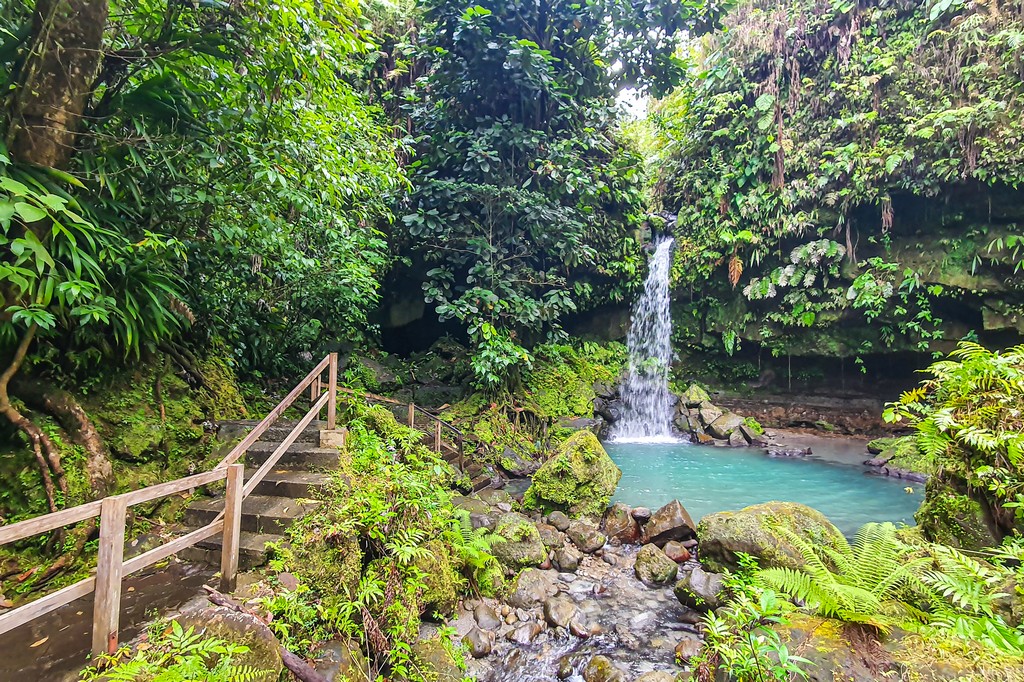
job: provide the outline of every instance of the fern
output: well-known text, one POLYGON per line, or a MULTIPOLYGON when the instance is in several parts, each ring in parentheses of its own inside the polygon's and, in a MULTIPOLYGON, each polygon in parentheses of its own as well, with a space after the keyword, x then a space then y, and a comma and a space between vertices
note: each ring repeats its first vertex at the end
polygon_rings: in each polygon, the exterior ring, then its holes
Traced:
POLYGON ((820 615, 870 626, 887 633, 895 626, 913 622, 922 622, 924 614, 911 603, 914 596, 928 589, 920 578, 931 561, 929 557, 908 558, 909 548, 898 539, 895 526, 890 523, 869 523, 858 530, 852 545, 846 543, 834 548, 817 545, 786 528, 777 525, 776 530, 799 551, 805 562, 799 570, 787 568, 770 568, 759 571, 756 577, 761 585, 787 595, 811 608, 820 615))

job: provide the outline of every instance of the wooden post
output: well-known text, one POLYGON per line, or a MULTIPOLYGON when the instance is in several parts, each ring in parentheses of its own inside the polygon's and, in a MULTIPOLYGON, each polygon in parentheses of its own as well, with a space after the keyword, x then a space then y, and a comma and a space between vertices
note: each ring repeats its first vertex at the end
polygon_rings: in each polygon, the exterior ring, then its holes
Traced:
POLYGON ((442 425, 439 420, 435 421, 434 448, 436 452, 441 453, 441 443, 442 425))
POLYGON ((411 403, 408 406, 408 426, 413 429, 415 425, 415 404, 411 403))
POLYGON ((127 502, 124 496, 113 496, 102 499, 101 508, 92 638, 92 652, 94 659, 103 654, 112 654, 116 651, 118 643, 119 619, 127 502))
POLYGON ((333 431, 336 427, 337 391, 338 367, 338 353, 331 353, 329 357, 329 390, 330 396, 327 405, 327 429, 333 431))
POLYGON ((225 513, 222 546, 220 588, 222 592, 231 592, 235 589, 239 558, 239 551, 241 508, 243 497, 244 473, 244 465, 235 463, 229 466, 227 470, 225 504, 225 513))

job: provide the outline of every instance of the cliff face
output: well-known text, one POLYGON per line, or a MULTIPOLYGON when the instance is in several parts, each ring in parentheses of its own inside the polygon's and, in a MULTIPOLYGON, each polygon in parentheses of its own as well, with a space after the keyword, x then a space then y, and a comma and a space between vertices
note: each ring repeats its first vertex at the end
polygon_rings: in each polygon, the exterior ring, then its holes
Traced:
POLYGON ((676 313, 681 339, 728 354, 756 346, 773 354, 833 358, 947 350, 955 340, 971 334, 993 344, 1016 343, 1024 333, 1024 47, 1024 11, 1019 2, 951 3, 949 7, 901 0, 863 0, 844 4, 819 0, 743 1, 726 20, 726 29, 695 50, 695 79, 655 107, 653 158, 660 173, 656 189, 666 209, 677 213, 676 313))

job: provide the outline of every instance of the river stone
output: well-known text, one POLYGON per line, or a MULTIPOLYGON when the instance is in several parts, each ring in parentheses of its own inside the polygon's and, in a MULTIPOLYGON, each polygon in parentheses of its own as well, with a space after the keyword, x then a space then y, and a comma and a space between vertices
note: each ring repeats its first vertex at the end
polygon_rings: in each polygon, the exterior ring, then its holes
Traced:
POLYGON ((494 633, 489 631, 482 630, 478 627, 473 627, 462 639, 462 643, 466 646, 472 657, 478 659, 483 658, 490 654, 494 645, 494 633))
POLYGON ((636 557, 634 571, 637 577, 647 585, 656 585, 667 584, 676 578, 678 571, 678 565, 667 556, 655 545, 649 544, 641 548, 636 557))
POLYGON ((541 565, 547 558, 547 551, 542 541, 539 533, 535 524, 522 514, 511 512, 499 516, 495 529, 495 533, 506 541, 494 543, 490 551, 503 565, 514 570, 526 567, 541 565))
POLYGON ((570 524, 570 519, 565 513, 556 510, 550 513, 547 518, 548 523, 553 526, 559 531, 564 532, 567 530, 570 524))
POLYGON ((608 658, 602 655, 598 655, 593 657, 587 665, 583 672, 583 679, 587 682, 626 682, 626 677, 623 671, 617 668, 613 662, 608 658))
POLYGON ((636 507, 631 510, 632 517, 641 525, 649 521, 652 515, 652 511, 646 507, 636 507))
POLYGON ((478 626, 485 630, 493 630, 499 627, 501 623, 501 619, 492 607, 485 604, 480 604, 473 611, 474 618, 478 626))
POLYGON ((524 495, 524 506, 534 508, 559 509, 573 516, 602 514, 615 491, 622 472, 610 458, 595 435, 589 431, 578 431, 567 438, 555 454, 545 461, 533 477, 531 485, 524 495))
POLYGON ((675 541, 670 541, 664 545, 663 551, 669 558, 678 563, 683 563, 690 560, 691 556, 690 552, 682 543, 675 541))
POLYGON ((790 502, 769 502, 750 506, 738 511, 720 512, 703 517, 697 529, 700 545, 700 560, 710 569, 717 572, 739 569, 738 554, 745 553, 757 558, 759 567, 779 567, 798 568, 805 563, 796 547, 772 526, 778 525, 814 543, 840 547, 846 544, 842 534, 823 514, 807 506, 790 502))
POLYGON ((639 676, 635 682, 675 682, 676 676, 672 673, 661 671, 650 671, 639 676))
POLYGON ((728 443, 730 447, 748 447, 750 443, 743 434, 739 428, 735 429, 728 437, 728 443))
POLYGON ((583 556, 581 552, 573 546, 569 546, 555 550, 553 560, 553 564, 559 571, 571 573, 575 573, 583 556))
POLYGON ((194 627, 195 633, 218 638, 230 643, 241 644, 249 648, 248 652, 233 656, 233 663, 238 666, 251 666, 256 669, 269 672, 268 679, 277 679, 284 667, 281 659, 279 643, 274 635, 263 622, 253 615, 218 606, 205 606, 183 612, 174 619, 186 630, 190 627, 194 627))
POLYGON ((570 622, 577 618, 579 614, 579 610, 573 601, 563 597, 555 597, 547 599, 544 603, 544 612, 545 620, 553 627, 561 627, 565 628, 569 626, 570 622))
POLYGON ((723 415, 723 411, 708 401, 706 401, 701 403, 698 409, 698 417, 700 421, 706 428, 716 420, 723 415))
POLYGON ((360 646, 351 640, 347 639, 337 639, 322 644, 318 646, 313 664, 318 673, 322 675, 327 682, 369 682, 368 674, 369 666, 360 646))
POLYGON ((513 643, 521 645, 528 645, 543 631, 543 627, 539 622, 534 621, 522 623, 517 626, 506 635, 506 638, 513 643))
POLYGON ((695 383, 689 386, 680 396, 679 401, 679 405, 689 408, 695 408, 700 406, 704 403, 710 403, 710 397, 707 391, 695 383))
POLYGON ((705 611, 716 608, 721 605, 720 595, 724 587, 723 575, 708 572, 697 566, 692 571, 683 572, 673 588, 674 594, 681 604, 692 609, 705 611))
POLYGON ((594 527, 581 521, 573 521, 566 532, 570 539, 579 549, 585 553, 594 553, 606 543, 606 536, 594 527))
POLYGON ((557 572, 550 570, 543 570, 530 568, 521 572, 516 579, 508 603, 515 607, 529 609, 541 603, 549 597, 555 596, 558 592, 557 577, 557 572))
POLYGON ((636 519, 632 516, 630 507, 623 503, 615 503, 608 510, 604 518, 605 531, 610 540, 623 544, 632 544, 638 542, 640 535, 640 527, 636 519))
POLYGON ((701 640, 694 638, 685 638, 678 643, 675 648, 675 655, 676 661, 682 665, 688 664, 690 660, 700 654, 703 644, 701 640))
POLYGON ((537 523, 536 526, 542 542, 544 546, 550 549, 558 548, 564 546, 565 536, 559 530, 552 525, 545 523, 537 523))
POLYGON ((411 645, 411 653, 418 670, 425 678, 438 682, 462 682, 463 676, 459 666, 443 643, 437 638, 421 639, 411 645))
POLYGON ((646 543, 653 543, 660 547, 672 540, 684 540, 695 536, 695 526, 689 514, 678 500, 674 500, 656 511, 644 526, 642 541, 646 543))
POLYGON ((706 427, 707 432, 714 437, 720 439, 728 439, 733 432, 743 423, 744 418, 732 412, 725 412, 706 427))

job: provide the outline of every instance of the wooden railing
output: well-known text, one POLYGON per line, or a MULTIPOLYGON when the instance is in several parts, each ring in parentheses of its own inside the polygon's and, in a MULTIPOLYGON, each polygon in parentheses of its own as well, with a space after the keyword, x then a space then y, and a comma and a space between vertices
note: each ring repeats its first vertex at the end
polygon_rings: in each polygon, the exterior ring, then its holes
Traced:
POLYGON ((336 429, 338 357, 332 353, 319 362, 317 366, 241 440, 213 470, 89 503, 5 526, 0 526, 0 546, 99 516, 100 524, 96 575, 76 583, 0 615, 0 635, 95 591, 92 639, 93 656, 116 651, 118 643, 120 600, 122 578, 222 532, 221 573, 221 589, 228 592, 234 589, 237 573, 242 500, 254 490, 303 431, 327 406, 327 430, 336 429), (216 482, 226 478, 225 510, 209 524, 126 561, 124 557, 126 514, 128 507, 216 482), (246 482, 243 465, 236 462, 315 381, 316 387, 312 406, 269 457, 246 482), (329 375, 326 393, 322 387, 322 374, 326 368, 329 375))

